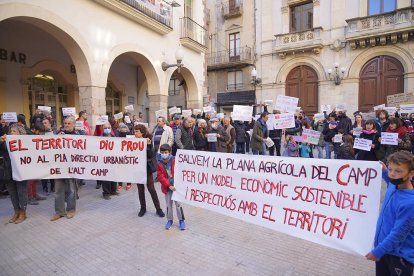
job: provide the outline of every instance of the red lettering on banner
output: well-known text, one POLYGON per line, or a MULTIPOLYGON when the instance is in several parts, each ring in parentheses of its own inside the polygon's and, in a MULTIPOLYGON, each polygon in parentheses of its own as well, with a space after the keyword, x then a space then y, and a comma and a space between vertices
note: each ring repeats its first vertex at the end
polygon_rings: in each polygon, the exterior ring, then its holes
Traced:
POLYGON ((52 138, 45 138, 40 137, 36 138, 31 139, 36 145, 36 150, 58 149, 71 148, 83 150, 85 150, 87 145, 86 140, 88 139, 76 139, 64 137, 52 138))
POLYGON ((196 181, 195 178, 195 173, 194 171, 184 170, 182 171, 183 179, 181 180, 186 181, 192 183, 194 183, 196 181))
POLYGON ((236 187, 232 185, 232 177, 228 176, 218 175, 212 175, 211 179, 211 183, 212 185, 221 186, 230 187, 228 188, 236 189, 236 187))
POLYGON ((143 141, 139 141, 123 140, 121 143, 121 151, 125 151, 123 150, 130 151, 142 151, 144 148, 144 143, 143 141))
POLYGON ((273 218, 272 217, 273 206, 272 205, 264 204, 263 207, 262 214, 262 218, 265 219, 266 219, 270 221, 275 222, 275 219, 273 218))
POLYGON ((349 182, 345 182, 340 179, 340 175, 342 171, 351 166, 348 164, 341 166, 339 170, 338 171, 337 176, 337 180, 338 184, 346 186, 348 183, 349 182))
POLYGON ((22 142, 19 138, 18 140, 10 140, 9 143, 10 152, 19 151, 27 151, 28 149, 29 148, 24 148, 22 144, 22 142), (18 145, 16 146, 15 144, 17 143, 18 145))
POLYGON ((338 171, 337 176, 337 180, 338 184, 342 185, 347 186, 350 181, 353 180, 355 184, 359 185, 362 181, 365 186, 369 186, 370 181, 376 178, 378 173, 375 169, 370 168, 366 168, 364 171, 359 168, 352 168, 350 171, 346 180, 340 177, 342 173, 345 173, 345 169, 351 167, 349 166, 351 165, 347 164, 341 167, 338 171))
POLYGON ((114 141, 102 140, 100 140, 100 149, 111 150, 113 150, 114 146, 114 141))
POLYGON ((250 179, 242 177, 241 180, 241 190, 246 190, 252 192, 261 192, 267 194, 275 195, 275 196, 287 198, 288 197, 285 193, 285 188, 289 185, 285 184, 284 184, 280 181, 275 184, 275 183, 268 180, 267 179, 262 182, 260 180, 254 179, 250 179))

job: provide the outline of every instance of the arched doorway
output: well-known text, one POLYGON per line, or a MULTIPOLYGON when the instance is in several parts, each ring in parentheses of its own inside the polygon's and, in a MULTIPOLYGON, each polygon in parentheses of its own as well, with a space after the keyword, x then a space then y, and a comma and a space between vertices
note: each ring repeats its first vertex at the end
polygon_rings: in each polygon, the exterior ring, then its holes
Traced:
POLYGON ((299 98, 299 105, 306 114, 312 115, 318 112, 318 77, 316 72, 310 67, 305 65, 301 65, 291 70, 288 75, 286 81, 286 89, 285 94, 288 96, 295 97, 299 98))
POLYGON ((386 97, 393 94, 404 93, 404 69, 400 61, 393 57, 389 56, 377 56, 366 63, 362 68, 360 73, 359 90, 359 110, 363 112, 369 111, 374 106, 386 103, 386 97))

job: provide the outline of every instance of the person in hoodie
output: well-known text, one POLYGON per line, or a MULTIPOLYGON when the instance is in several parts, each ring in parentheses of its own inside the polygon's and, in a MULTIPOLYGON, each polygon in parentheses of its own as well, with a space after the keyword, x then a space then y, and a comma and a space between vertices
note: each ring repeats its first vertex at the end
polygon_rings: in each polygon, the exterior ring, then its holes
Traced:
POLYGON ((387 170, 384 163, 382 163, 383 171, 383 178, 387 185, 387 191, 383 202, 383 206, 377 222, 374 244, 374 248, 366 256, 367 259, 376 262, 376 275, 387 275, 412 276, 414 271, 414 188, 411 180, 414 176, 414 155, 406 151, 399 151, 389 156, 387 170))
POLYGON ((346 115, 346 111, 337 111, 338 126, 338 130, 341 129, 344 131, 344 135, 351 134, 352 126, 352 120, 346 115))
MULTIPOLYGON (((381 145, 381 148, 383 148, 385 154, 382 160, 381 161, 385 163, 389 156, 393 153, 397 151, 403 150, 411 152, 411 140, 407 129, 399 118, 391 118, 389 121, 389 126, 386 131, 386 132, 391 133, 398 133, 398 145, 381 145)), ((380 143, 381 141, 381 137, 378 139, 380 143)))

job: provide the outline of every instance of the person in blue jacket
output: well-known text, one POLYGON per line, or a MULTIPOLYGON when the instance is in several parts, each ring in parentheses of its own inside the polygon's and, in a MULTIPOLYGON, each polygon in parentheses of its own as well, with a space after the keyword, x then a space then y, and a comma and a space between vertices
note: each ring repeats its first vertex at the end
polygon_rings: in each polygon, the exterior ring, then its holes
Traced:
POLYGON ((376 275, 385 275, 412 276, 414 264, 414 189, 412 181, 414 174, 414 155, 407 151, 399 151, 389 156, 388 161, 388 170, 382 162, 383 170, 383 178, 386 182, 388 187, 383 203, 383 206, 377 224, 374 245, 374 249, 366 255, 366 258, 376 262, 376 275))

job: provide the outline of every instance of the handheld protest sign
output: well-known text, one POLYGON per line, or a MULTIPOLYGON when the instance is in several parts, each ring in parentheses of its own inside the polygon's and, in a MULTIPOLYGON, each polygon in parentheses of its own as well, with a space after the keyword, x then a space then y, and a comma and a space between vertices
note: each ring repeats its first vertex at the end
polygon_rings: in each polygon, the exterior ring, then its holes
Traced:
POLYGON ((62 114, 64 117, 71 116, 76 116, 76 111, 75 107, 66 107, 62 108, 62 114))
POLYGON ((17 116, 16 112, 3 112, 2 119, 6 122, 12 123, 17 122, 17 116))

